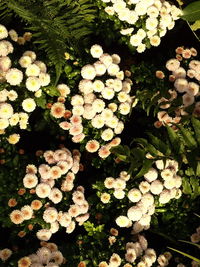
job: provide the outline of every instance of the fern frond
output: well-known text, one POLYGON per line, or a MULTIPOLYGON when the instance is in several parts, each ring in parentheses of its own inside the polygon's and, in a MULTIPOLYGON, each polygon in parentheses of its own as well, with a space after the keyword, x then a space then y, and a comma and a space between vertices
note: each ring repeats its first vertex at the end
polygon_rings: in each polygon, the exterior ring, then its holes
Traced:
POLYGON ((56 75, 58 80, 65 62, 64 55, 65 52, 72 47, 76 53, 81 54, 83 47, 83 43, 92 31, 92 26, 95 16, 95 9, 91 0, 36 0, 11 0, 7 1, 1 0, 3 1, 0 5, 0 11, 2 10, 0 14, 0 18, 9 14, 7 13, 3 14, 3 11, 12 13, 23 21, 28 25, 28 30, 30 30, 35 38, 35 43, 38 44, 40 49, 45 50, 49 58, 56 68, 56 75))

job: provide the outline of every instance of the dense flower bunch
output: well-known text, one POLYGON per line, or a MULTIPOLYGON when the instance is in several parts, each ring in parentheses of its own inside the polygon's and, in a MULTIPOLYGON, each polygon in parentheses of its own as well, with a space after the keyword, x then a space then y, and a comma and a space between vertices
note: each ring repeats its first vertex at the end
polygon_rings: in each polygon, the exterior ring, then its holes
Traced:
POLYGON ((58 231, 60 226, 65 227, 67 233, 71 233, 75 228, 77 221, 80 226, 90 217, 88 213, 89 205, 84 196, 84 188, 80 185, 72 194, 72 198, 73 204, 69 205, 68 210, 66 212, 67 205, 65 205, 65 210, 58 210, 53 206, 63 202, 63 198, 66 198, 66 192, 73 191, 75 175, 79 170, 80 158, 80 152, 74 149, 72 153, 66 148, 63 148, 55 151, 49 150, 43 153, 46 164, 40 164, 38 168, 34 164, 29 164, 26 168, 26 174, 23 179, 23 184, 26 189, 30 189, 30 194, 35 194, 39 199, 33 199, 29 205, 24 205, 20 210, 16 209, 11 212, 10 217, 11 221, 15 224, 21 224, 25 221, 31 222, 38 212, 37 216, 41 216, 43 220, 46 224, 50 224, 50 229, 42 229, 37 232, 37 237, 41 240, 48 241, 53 233, 58 231), (44 201, 48 198, 51 202, 51 205, 48 201, 45 205, 44 201), (40 209, 42 209, 42 214, 40 210, 40 209))
MULTIPOLYGON (((174 87, 168 90, 169 97, 163 97, 158 100, 158 104, 163 111, 158 112, 157 116, 158 120, 155 124, 155 126, 159 127, 166 123, 170 125, 173 123, 177 123, 180 121, 182 116, 188 115, 189 113, 193 113, 194 116, 199 117, 200 115, 200 101, 198 101, 199 93, 200 73, 199 75, 200 67, 200 61, 194 58, 197 56, 197 50, 193 48, 187 49, 189 48, 179 47, 176 50, 176 58, 169 59, 166 63, 166 68, 170 73, 166 75, 174 87), (173 112, 169 113, 171 109, 173 112)), ((161 79, 165 79, 165 74, 161 71, 157 71, 156 76, 161 79)))
POLYGON ((22 258, 18 261, 18 267, 58 267, 62 265, 65 261, 65 259, 61 251, 59 251, 57 246, 55 243, 51 243, 41 242, 41 248, 39 248, 36 252, 36 253, 31 254, 22 258))
POLYGON ((140 53, 144 52, 148 48, 152 46, 159 46, 161 39, 167 32, 167 30, 173 29, 175 25, 175 20, 177 20, 181 14, 181 10, 175 6, 166 1, 156 0, 131 0, 127 1, 121 0, 101 0, 103 7, 105 7, 104 11, 108 14, 110 19, 114 21, 121 34, 125 37, 126 42, 132 46, 140 53))
MULTIPOLYGON (((36 53, 32 51, 25 51, 21 57, 17 61, 18 64, 12 61, 9 55, 14 53, 14 48, 12 42, 5 40, 9 36, 12 41, 18 41, 18 34, 13 30, 8 31, 3 25, 0 25, 0 95, 0 130, 1 134, 6 134, 15 126, 19 126, 20 129, 26 129, 28 125, 29 114, 34 111, 37 105, 35 99, 39 98, 42 94, 41 87, 46 86, 50 83, 50 76, 47 72, 46 65, 42 61, 36 60, 36 53)), ((20 135, 18 134, 12 134, 7 139, 9 143, 14 144, 19 141, 20 135)))
POLYGON ((98 266, 101 267, 117 267, 121 266, 126 267, 132 267, 133 265, 139 267, 150 267, 157 261, 158 265, 163 267, 168 265, 169 261, 172 256, 170 252, 164 252, 166 253, 160 255, 157 257, 155 250, 151 248, 148 248, 148 242, 146 238, 142 235, 138 235, 135 239, 136 242, 130 242, 126 243, 125 248, 126 249, 125 253, 124 258, 120 257, 120 255, 116 253, 113 253, 110 258, 108 263, 105 261, 100 262, 98 266))
MULTIPOLYGON (((115 179, 112 177, 107 177, 104 182, 104 186, 108 189, 110 189, 110 193, 112 193, 114 197, 118 199, 122 199, 127 196, 130 202, 136 204, 129 208, 127 212, 127 216, 121 215, 116 218, 116 224, 121 227, 131 227, 133 222, 133 233, 138 233, 144 230, 149 229, 151 220, 151 215, 153 215, 155 211, 156 203, 160 205, 168 203, 171 199, 176 198, 180 198, 182 192, 180 189, 182 182, 181 177, 177 175, 178 169, 178 164, 176 161, 167 159, 165 164, 162 160, 157 160, 155 163, 156 168, 150 168, 148 172, 144 176, 145 180, 141 181, 139 184, 139 188, 134 188, 128 189, 127 181, 129 181, 130 177, 125 171, 121 172, 119 177, 115 179)), ((100 197, 103 203, 108 203, 111 197, 109 193, 102 193, 100 197)))
MULTIPOLYGON (((104 158, 110 154, 109 148, 117 145, 121 142, 119 138, 114 138, 115 135, 119 134, 123 131, 125 118, 131 111, 133 101, 133 97, 130 96, 132 82, 129 78, 124 79, 124 72, 120 70, 119 64, 121 59, 117 54, 110 55, 103 53, 102 47, 98 45, 91 46, 90 52, 93 58, 98 59, 94 64, 89 64, 82 67, 81 72, 82 79, 79 84, 79 94, 72 96, 71 100, 72 110, 67 119, 59 124, 62 129, 69 130, 69 134, 73 136, 72 141, 76 143, 82 142, 83 140, 87 141, 85 149, 92 153, 98 151, 99 157, 104 158)), ((51 115, 56 118, 67 117, 68 113, 65 109, 65 104, 58 102, 52 105, 51 110, 51 115)), ((58 89, 63 90, 62 94, 68 95, 69 91, 66 86, 60 85, 58 89)))

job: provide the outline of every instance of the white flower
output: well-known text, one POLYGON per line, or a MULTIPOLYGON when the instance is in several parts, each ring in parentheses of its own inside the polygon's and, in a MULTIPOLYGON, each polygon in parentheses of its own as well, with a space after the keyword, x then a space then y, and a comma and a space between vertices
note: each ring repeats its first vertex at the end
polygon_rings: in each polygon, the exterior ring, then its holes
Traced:
POLYGON ((29 91, 34 92, 35 92, 40 89, 41 86, 40 79, 36 77, 29 77, 28 79, 27 77, 26 83, 26 87, 29 91))
POLYGON ((100 199, 102 203, 107 204, 110 200, 110 194, 106 193, 102 193, 104 194, 101 194, 101 198, 100 199))
POLYGON ((33 209, 30 207, 32 206, 26 205, 22 207, 21 210, 21 211, 23 215, 24 220, 30 220, 32 217, 33 213, 33 209))
POLYGON ((160 170, 164 169, 164 164, 163 160, 157 160, 155 163, 157 168, 160 170))
POLYGON ((104 125, 104 120, 101 115, 97 115, 92 119, 91 123, 93 127, 99 129, 103 127, 104 125))
POLYGON ((5 26, 4 26, 0 24, 0 40, 4 39, 8 37, 8 32, 5 26))
POLYGON ((16 91, 15 90, 11 90, 9 91, 8 92, 8 99, 11 101, 15 101, 17 99, 18 95, 16 91))
POLYGON ((113 89, 108 87, 105 87, 102 91, 101 93, 104 99, 110 100, 114 97, 115 93, 113 89))
POLYGON ((137 221, 141 219, 142 215, 142 213, 141 209, 136 206, 132 206, 134 207, 129 208, 127 214, 128 218, 133 221, 137 221))
POLYGON ((169 190, 163 190, 160 195, 159 197, 159 201, 161 204, 165 204, 169 202, 171 199, 171 195, 169 190))
POLYGON ((18 85, 22 82, 23 78, 23 73, 19 70, 15 68, 11 68, 6 74, 6 77, 5 77, 7 81, 10 85, 18 85))
POLYGON ((100 61, 98 61, 94 63, 94 66, 96 73, 97 76, 101 76, 105 74, 106 72, 106 66, 100 61))
MULTIPOLYGON (((45 73, 46 73, 47 69, 47 68, 44 62, 40 61, 34 61, 34 64, 38 66, 40 68, 40 72, 45 73)), ((32 58, 31 55, 30 57, 32 58)), ((33 59, 32 60, 33 62, 33 59)))
POLYGON ((141 37, 136 34, 132 35, 130 39, 130 43, 131 45, 136 47, 140 45, 142 41, 141 37))
POLYGON ((6 57, 1 57, 0 60, 0 69, 2 72, 6 72, 10 69, 11 65, 11 61, 9 57, 5 56, 6 57))
POLYGON ((147 15, 150 17, 155 18, 159 16, 159 11, 157 7, 155 6, 150 6, 147 10, 147 15))
POLYGON ((136 15, 142 16, 140 15, 145 15, 147 11, 148 6, 146 5, 144 1, 141 1, 137 3, 135 7, 135 12, 138 14, 136 15))
POLYGON ((25 51, 23 54, 23 56, 29 56, 32 60, 32 62, 36 60, 36 53, 32 51, 25 51))
POLYGON ((118 12, 116 13, 120 12, 120 10, 125 8, 126 7, 126 3, 123 1, 120 0, 116 1, 113 5, 113 9, 114 7, 115 12, 118 12))
POLYGON ((138 45, 137 50, 138 53, 143 53, 146 49, 146 45, 142 43, 138 45))
POLYGON ((92 108, 95 109, 96 112, 102 112, 103 111, 105 106, 105 102, 103 100, 99 99, 95 99, 93 103, 92 104, 92 108))
POLYGON ((130 104, 126 102, 122 103, 119 105, 119 110, 120 114, 125 115, 129 114, 131 109, 130 104))
POLYGON ((182 93, 186 91, 187 91, 188 87, 188 81, 184 78, 179 78, 175 80, 174 86, 178 92, 182 93))
POLYGON ((51 238, 52 234, 50 230, 46 229, 43 229, 39 230, 36 234, 36 235, 38 239, 43 241, 47 241, 51 238))
POLYGON ((141 199, 142 195, 140 191, 140 190, 133 188, 135 189, 131 189, 128 193, 128 197, 131 202, 137 202, 141 199))
POLYGON ((151 45, 156 47, 159 46, 159 45, 161 41, 160 37, 156 35, 155 35, 151 37, 150 38, 150 43, 151 45))
POLYGON ((23 100, 22 105, 22 109, 23 107, 24 111, 29 112, 33 112, 31 111, 35 110, 36 106, 36 104, 34 100, 35 99, 30 98, 26 98, 28 99, 23 100))
POLYGON ((163 184, 157 179, 158 180, 154 180, 151 184, 150 189, 151 193, 156 194, 154 195, 158 195, 162 192, 163 188, 163 184))
POLYGON ((108 68, 113 62, 113 61, 112 57, 108 54, 104 53, 105 54, 102 54, 100 58, 99 58, 102 63, 108 68))
POLYGON ((129 99, 129 95, 125 92, 124 91, 120 92, 117 96, 117 97, 120 103, 121 102, 125 102, 129 99))
POLYGON ((81 70, 81 76, 85 79, 93 80, 95 78, 96 74, 95 68, 91 65, 89 64, 87 65, 85 65, 81 70))
POLYGON ((177 70, 180 66, 180 62, 176 59, 171 59, 166 62, 166 67, 169 71, 173 71, 177 70))
POLYGON ((12 29, 11 29, 8 34, 9 34, 10 37, 12 41, 13 41, 17 42, 18 38, 18 35, 16 31, 12 29))
POLYGON ((116 221, 116 224, 120 227, 127 227, 130 223, 130 219, 128 217, 124 216, 120 216, 118 217, 117 217, 115 221, 116 221))
POLYGON ((72 97, 71 101, 71 105, 74 106, 79 105, 83 105, 84 104, 84 100, 82 96, 80 95, 76 95, 72 97))
POLYGON ((149 182, 151 182, 157 179, 158 175, 158 173, 156 169, 152 168, 150 168, 148 172, 144 175, 144 178, 149 182))
POLYGON ((119 121, 117 117, 115 116, 114 115, 111 119, 106 122, 106 125, 111 128, 115 129, 117 126, 119 121))
POLYGON ((115 198, 119 199, 123 199, 125 196, 125 192, 121 189, 115 189, 113 194, 115 197, 115 198))
POLYGON ((95 80, 93 83, 93 88, 94 92, 101 92, 104 88, 105 87, 104 83, 100 80, 95 80))
POLYGON ((41 198, 45 198, 49 196, 51 191, 51 187, 45 183, 41 183, 37 185, 36 190, 36 195, 41 198))
POLYGON ((55 204, 59 203, 59 201, 60 203, 63 197, 62 193, 59 189, 55 188, 52 188, 50 194, 48 196, 49 199, 55 204))
POLYGON ((58 216, 58 213, 56 209, 52 207, 47 208, 44 212, 43 215, 43 217, 44 221, 48 223, 52 223, 56 221, 58 216))
POLYGON ((117 64, 111 63, 113 64, 110 64, 107 70, 108 74, 112 76, 116 76, 116 75, 120 70, 119 66, 117 64))
MULTIPOLYGON (((109 6, 106 6, 108 7, 104 7, 106 8, 104 9, 107 14, 110 15, 114 15, 115 12, 113 7, 109 6)), ((109 1, 111 0, 107 0, 109 1)), ((104 1, 105 1, 106 0, 104 0, 104 1)))
POLYGON ((146 29, 149 30, 154 30, 158 25, 158 20, 155 18, 149 17, 146 21, 146 29))
POLYGON ((198 84, 193 82, 189 82, 188 85, 188 89, 187 87, 186 92, 190 95, 194 96, 198 94, 199 90, 199 85, 198 84))
POLYGON ((108 141, 112 139, 114 135, 113 130, 109 128, 105 130, 104 130, 101 135, 101 137, 104 141, 108 141))
POLYGON ((136 21, 137 23, 138 18, 139 18, 137 13, 133 10, 129 10, 129 12, 128 17, 126 21, 130 24, 135 25, 136 21))
POLYGON ((117 126, 114 130, 115 134, 121 134, 122 130, 123 132, 124 127, 124 123, 121 121, 119 121, 117 126))
POLYGON ((12 126, 14 126, 18 124, 19 120, 19 114, 18 113, 14 113, 10 118, 9 120, 9 124, 12 126))
POLYGON ((19 63, 22 68, 27 68, 32 62, 32 61, 31 57, 27 56, 23 56, 19 59, 19 63))
POLYGON ((50 81, 50 75, 46 73, 40 73, 39 76, 40 85, 42 86, 46 86, 49 85, 50 81))
POLYGON ((96 44, 92 46, 90 50, 90 52, 93 58, 98 58, 103 54, 103 50, 101 46, 96 44))
POLYGON ((121 61, 121 59, 119 55, 118 54, 114 54, 111 56, 114 64, 119 64, 121 61))
POLYGON ((8 119, 12 117, 11 116, 13 115, 13 108, 11 104, 5 103, 1 103, 0 106, 0 118, 4 119, 8 119))
POLYGON ((139 188, 143 195, 144 194, 148 192, 149 192, 150 188, 150 184, 146 181, 142 181, 139 185, 139 188))
POLYGON ((18 143, 20 139, 20 135, 18 134, 11 134, 13 135, 9 135, 9 137, 7 139, 10 144, 14 144, 18 143))

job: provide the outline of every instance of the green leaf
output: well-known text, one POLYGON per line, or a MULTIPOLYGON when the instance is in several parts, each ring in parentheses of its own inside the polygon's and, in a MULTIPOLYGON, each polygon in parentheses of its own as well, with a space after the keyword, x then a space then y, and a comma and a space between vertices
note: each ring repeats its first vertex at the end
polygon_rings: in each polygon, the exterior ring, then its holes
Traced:
POLYGON ((197 119, 193 117, 191 118, 193 119, 191 119, 193 127, 195 132, 195 136, 197 141, 200 147, 200 121, 197 119))
POLYGON ((183 189, 183 193, 186 194, 192 194, 192 189, 190 184, 188 178, 185 178, 185 176, 182 180, 183 189))
POLYGON ((196 20, 198 21, 195 21, 195 23, 191 25, 190 26, 193 31, 195 31, 199 29, 200 29, 200 20, 196 20))
POLYGON ((180 130, 185 142, 186 146, 192 150, 196 148, 198 147, 196 146, 198 146, 196 141, 191 133, 191 131, 187 129, 186 129, 181 125, 177 125, 177 126, 180 130))
POLYGON ((183 252, 170 247, 167 247, 170 249, 178 253, 182 254, 182 255, 191 259, 197 262, 198 263, 200 263, 200 259, 199 259, 188 254, 183 252))
POLYGON ((142 177, 145 173, 146 174, 152 165, 153 164, 153 160, 150 160, 146 159, 143 164, 142 168, 141 169, 137 174, 135 177, 135 179, 142 177))
POLYGON ((181 142, 180 138, 177 134, 172 128, 167 125, 166 126, 169 137, 172 147, 172 148, 175 152, 175 153, 179 154, 182 153, 184 148, 182 143, 181 142))
POLYGON ((148 133, 148 135, 150 138, 152 143, 155 147, 157 149, 164 154, 168 155, 172 152, 171 151, 168 145, 165 144, 167 143, 165 143, 160 139, 150 133, 148 133))
POLYGON ((183 15, 180 17, 188 21, 193 22, 200 19, 200 1, 195 1, 197 2, 194 2, 190 4, 183 9, 183 15))
POLYGON ((41 97, 35 99, 37 106, 41 107, 41 108, 45 109, 46 105, 46 98, 44 94, 42 94, 41 97))

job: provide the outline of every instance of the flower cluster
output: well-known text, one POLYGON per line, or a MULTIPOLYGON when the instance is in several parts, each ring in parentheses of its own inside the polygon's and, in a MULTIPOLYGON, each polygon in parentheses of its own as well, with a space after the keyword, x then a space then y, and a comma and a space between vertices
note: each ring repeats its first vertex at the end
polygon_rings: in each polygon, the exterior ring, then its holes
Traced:
MULTIPOLYGON (((67 211, 58 210, 51 205, 61 203, 66 192, 70 192, 74 187, 75 174, 79 171, 80 157, 80 152, 74 149, 72 153, 66 148, 62 148, 55 151, 50 150, 46 151, 43 155, 46 162, 45 164, 40 164, 38 168, 32 164, 27 165, 26 170, 26 174, 23 179, 23 184, 26 189, 30 189, 30 194, 35 194, 39 199, 35 199, 28 205, 23 206, 20 210, 16 209, 11 212, 10 217, 11 221, 15 224, 20 224, 24 222, 33 219, 36 213, 43 207, 43 210, 41 215, 45 223, 50 224, 50 229, 42 229, 37 232, 37 237, 41 240, 48 241, 53 233, 55 233, 59 230, 59 226, 66 227, 66 232, 71 233, 75 228, 76 222, 80 225, 84 223, 89 217, 88 211, 89 205, 84 196, 84 189, 81 185, 73 192, 72 197, 73 204, 69 206, 67 211), (51 204, 47 202, 44 206, 43 200, 47 198, 53 203, 51 204), (57 188, 58 184, 62 188, 57 188)), ((18 204, 10 205, 13 203, 9 202, 10 206, 15 206, 18 204)))
MULTIPOLYGON (((46 86, 50 83, 50 76, 47 72, 46 65, 42 61, 36 60, 36 53, 32 51, 25 51, 18 61, 19 67, 14 63, 9 56, 11 54, 14 52, 14 48, 11 42, 4 39, 9 36, 14 41, 18 40, 17 33, 13 30, 8 32, 6 28, 2 25, 0 25, 0 77, 1 86, 0 91, 0 128, 1 134, 5 134, 5 130, 18 125, 20 129, 26 129, 28 125, 29 114, 35 110, 36 106, 36 102, 34 98, 39 98, 42 94, 41 87, 46 86)), ((7 139, 9 143, 14 144, 19 141, 19 135, 13 134, 15 135, 10 135, 7 139)))
POLYGON ((51 243, 41 242, 41 248, 39 248, 36 252, 36 253, 31 254, 22 258, 18 261, 18 267, 58 267, 64 263, 65 262, 65 258, 63 256, 62 252, 58 250, 58 248, 56 244, 55 243, 51 243))
MULTIPOLYGON (((127 182, 131 177, 124 171, 121 172, 119 177, 115 179, 112 177, 107 177, 104 182, 105 188, 109 189, 115 198, 119 199, 123 199, 127 196, 129 202, 136 204, 130 207, 127 212, 127 216, 121 215, 116 218, 116 224, 121 227, 131 227, 133 222, 133 233, 138 233, 144 230, 149 229, 151 220, 151 215, 153 215, 155 211, 156 204, 155 199, 160 205, 168 203, 171 199, 175 198, 177 199, 181 196, 182 192, 180 188, 182 184, 182 180, 180 176, 177 175, 178 169, 178 163, 173 160, 167 159, 165 164, 163 160, 154 161, 156 168, 151 167, 144 176, 145 180, 141 181, 138 185, 139 189, 134 187, 135 188, 128 189, 127 182)), ((111 195, 108 193, 102 193, 100 197, 103 203, 109 203, 111 195)))
POLYGON ((175 6, 166 1, 156 0, 131 0, 127 1, 121 0, 102 0, 102 5, 106 6, 104 10, 109 16, 109 18, 115 22, 117 28, 119 28, 120 32, 125 38, 124 39, 140 53, 144 52, 148 48, 151 46, 159 46, 161 39, 167 32, 167 30, 173 29, 175 25, 175 20, 177 20, 181 14, 181 10, 175 6))
POLYGON ((65 104, 58 102, 53 104, 51 108, 51 115, 56 118, 69 118, 59 123, 60 127, 65 130, 69 130, 69 134, 73 136, 71 141, 78 143, 85 139, 87 143, 85 147, 87 151, 93 153, 98 151, 100 157, 104 158, 108 156, 110 147, 118 145, 120 142, 120 138, 114 138, 115 135, 119 134, 123 131, 125 118, 131 111, 133 99, 130 95, 132 81, 128 78, 124 79, 124 72, 120 70, 119 64, 121 59, 117 54, 110 55, 103 52, 102 46, 97 45, 93 45, 90 50, 90 52, 93 58, 98 59, 94 64, 88 64, 82 67, 81 72, 82 79, 79 84, 79 94, 72 96, 71 101, 72 109, 71 114, 65 110, 65 104))
POLYGON ((140 235, 138 235, 137 240, 139 241, 134 242, 130 242, 126 243, 125 247, 126 249, 124 257, 126 259, 122 259, 117 253, 113 253, 109 260, 109 264, 105 261, 100 262, 98 266, 101 267, 117 267, 121 266, 122 262, 127 262, 122 266, 125 267, 130 267, 137 262, 137 266, 140 267, 149 267, 153 265, 156 261, 157 257, 156 258, 156 253, 154 249, 148 248, 148 244, 147 240, 144 236, 140 235))
MULTIPOLYGON (((168 76, 169 81, 173 83, 173 88, 168 90, 169 97, 163 97, 158 100, 158 104, 163 111, 158 112, 157 116, 158 120, 155 124, 155 126, 159 127, 166 123, 170 125, 173 123, 177 123, 181 120, 181 116, 187 115, 191 112, 195 116, 200 117, 200 102, 198 101, 199 93, 199 88, 200 76, 199 72, 200 68, 200 61, 195 59, 197 55, 197 50, 193 48, 187 49, 189 48, 179 47, 176 50, 176 58, 169 59, 166 63, 166 69, 170 72, 168 76), (168 114, 167 109, 173 108, 175 114, 168 114), (177 103, 181 103, 177 107, 177 103)), ((165 79, 165 74, 161 71, 157 71, 156 76, 161 79, 165 79)))

